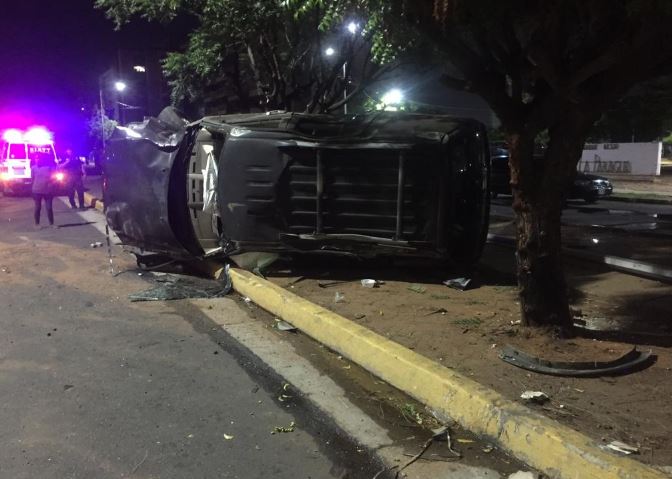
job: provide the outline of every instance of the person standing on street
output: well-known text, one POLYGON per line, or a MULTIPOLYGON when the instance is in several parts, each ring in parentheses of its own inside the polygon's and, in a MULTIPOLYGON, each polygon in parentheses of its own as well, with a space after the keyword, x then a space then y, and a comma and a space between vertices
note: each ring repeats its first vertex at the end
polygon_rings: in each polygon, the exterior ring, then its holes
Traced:
POLYGON ((84 202, 84 189, 83 178, 85 174, 83 163, 75 156, 70 148, 67 148, 65 152, 65 157, 61 167, 67 175, 68 187, 68 196, 70 205, 72 209, 76 209, 75 196, 76 192, 80 210, 86 209, 84 202))
POLYGON ((33 177, 32 190, 32 194, 34 201, 34 218, 36 230, 40 228, 41 205, 44 200, 48 220, 50 227, 54 228, 53 198, 54 186, 54 181, 53 176, 56 172, 56 164, 50 159, 39 155, 31 159, 32 179, 33 177))

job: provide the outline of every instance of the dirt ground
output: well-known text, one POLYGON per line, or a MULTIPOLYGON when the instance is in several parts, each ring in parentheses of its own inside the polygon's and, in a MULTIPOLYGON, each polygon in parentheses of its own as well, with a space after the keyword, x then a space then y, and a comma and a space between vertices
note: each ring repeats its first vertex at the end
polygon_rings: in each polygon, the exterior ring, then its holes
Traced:
POLYGON ((588 328, 610 330, 610 334, 587 331, 570 340, 556 339, 540 331, 523 328, 517 323, 520 317, 514 278, 513 250, 489 244, 474 274, 475 288, 465 291, 450 289, 442 284, 452 273, 423 265, 339 262, 313 259, 276 266, 268 279, 426 356, 460 372, 516 401, 525 390, 544 391, 552 400, 544 405, 529 405, 534 409, 584 433, 605 444, 617 440, 639 447, 640 453, 634 457, 644 462, 661 466, 672 466, 672 350, 672 286, 615 272, 583 261, 566 259, 566 267, 572 305, 577 316, 588 328), (508 343, 532 355, 553 360, 611 360, 623 355, 636 344, 641 349, 653 351, 658 359, 650 368, 624 376, 583 379, 554 377, 528 372, 505 363, 497 357, 501 348, 508 343), (365 278, 383 280, 384 284, 374 289, 364 288, 359 281, 365 278), (343 301, 334 302, 338 292, 343 301))

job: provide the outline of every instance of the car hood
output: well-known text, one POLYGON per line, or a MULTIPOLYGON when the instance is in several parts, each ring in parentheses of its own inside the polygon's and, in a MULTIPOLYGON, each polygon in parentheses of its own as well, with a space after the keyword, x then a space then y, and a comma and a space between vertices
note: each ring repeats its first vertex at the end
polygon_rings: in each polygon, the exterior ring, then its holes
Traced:
POLYGON ((608 182, 610 182, 608 179, 602 176, 590 174, 579 172, 577 172, 576 179, 577 180, 586 180, 591 181, 600 180, 608 182))

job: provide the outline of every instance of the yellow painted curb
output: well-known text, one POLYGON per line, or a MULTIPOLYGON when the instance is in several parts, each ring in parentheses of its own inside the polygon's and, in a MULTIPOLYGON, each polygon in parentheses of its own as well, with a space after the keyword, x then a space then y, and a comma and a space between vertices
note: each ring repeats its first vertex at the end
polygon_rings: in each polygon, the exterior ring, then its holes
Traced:
POLYGON ((102 200, 95 197, 89 193, 88 192, 84 192, 84 196, 85 202, 86 204, 91 206, 99 211, 103 212, 104 210, 104 204, 102 200))
POLYGON ((496 392, 339 315, 299 297, 284 289, 243 270, 231 269, 230 273, 235 290, 265 309, 293 325, 319 342, 338 352, 439 413, 452 418, 469 430, 492 440, 516 457, 554 479, 667 479, 666 475, 646 465, 628 458, 616 456, 599 448, 599 444, 586 436, 504 397, 496 392))

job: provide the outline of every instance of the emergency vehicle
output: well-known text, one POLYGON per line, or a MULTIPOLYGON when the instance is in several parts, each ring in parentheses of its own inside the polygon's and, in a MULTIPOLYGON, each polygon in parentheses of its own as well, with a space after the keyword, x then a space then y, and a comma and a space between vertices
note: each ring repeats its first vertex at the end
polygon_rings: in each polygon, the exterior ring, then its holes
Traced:
POLYGON ((10 129, 5 131, 0 142, 0 184, 6 197, 19 192, 30 191, 32 183, 31 165, 38 160, 57 163, 57 157, 51 133, 42 128, 36 127, 23 132, 16 129, 10 129))

